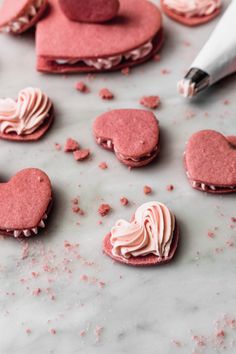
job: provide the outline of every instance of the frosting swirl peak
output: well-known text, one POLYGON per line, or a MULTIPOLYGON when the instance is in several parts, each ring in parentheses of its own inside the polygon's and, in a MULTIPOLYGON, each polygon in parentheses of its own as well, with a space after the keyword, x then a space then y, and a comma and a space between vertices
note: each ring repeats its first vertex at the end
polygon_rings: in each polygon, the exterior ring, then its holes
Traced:
POLYGON ((52 107, 52 103, 48 96, 39 89, 29 87, 24 89, 19 92, 17 102, 10 98, 0 99, 0 132, 5 134, 14 133, 18 135, 27 135, 32 133, 39 128, 39 127, 49 115, 49 111, 50 111, 52 107))
POLYGON ((167 259, 170 253, 175 226, 175 218, 171 211, 163 204, 158 202, 150 202, 142 205, 136 211, 132 222, 128 222, 124 220, 119 220, 112 229, 110 240, 112 247, 112 254, 117 257, 128 259, 132 256, 135 257, 145 256, 149 254, 153 254, 160 258, 167 259))
POLYGON ((220 0, 164 0, 164 4, 170 8, 172 10, 185 16, 189 18, 191 17, 198 16, 206 16, 210 15, 219 8, 220 8, 222 1, 220 0))

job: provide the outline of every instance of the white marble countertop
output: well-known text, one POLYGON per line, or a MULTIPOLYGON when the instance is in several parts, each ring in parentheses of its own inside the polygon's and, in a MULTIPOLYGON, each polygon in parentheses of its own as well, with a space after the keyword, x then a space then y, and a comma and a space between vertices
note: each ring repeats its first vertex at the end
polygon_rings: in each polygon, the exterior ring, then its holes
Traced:
POLYGON ((27 86, 38 86, 47 92, 53 100, 56 108, 55 123, 44 139, 37 143, 23 144, 0 141, 0 152, 1 180, 5 181, 20 169, 27 167, 38 167, 47 172, 53 183, 55 202, 46 232, 23 243, 11 238, 0 238, 0 354, 53 353, 57 354, 94 353, 202 354, 221 353, 232 354, 236 352, 234 321, 236 317, 236 267, 236 232, 232 226, 231 217, 236 217, 235 196, 211 196, 192 190, 186 178, 182 162, 182 156, 186 141, 192 133, 204 128, 216 129, 228 135, 235 134, 236 97, 236 84, 235 77, 228 78, 192 102, 185 101, 176 94, 176 82, 184 73, 214 27, 217 20, 205 26, 190 29, 177 24, 165 18, 166 43, 161 53, 161 62, 151 62, 134 69, 128 77, 118 73, 96 75, 93 80, 79 74, 66 77, 41 74, 35 71, 34 35, 28 34, 20 37, 0 36, 0 97, 16 96, 19 90, 27 86), (106 256, 102 254, 102 238, 119 217, 129 219, 136 206, 152 198, 166 203, 176 214, 181 230, 181 241, 177 255, 169 265, 147 269, 139 269, 115 264, 106 256), (99 114, 113 108, 139 108, 139 98, 148 94, 161 96, 162 105, 156 112, 162 128, 162 150, 159 159, 149 167, 130 171, 116 160, 114 155, 96 146, 91 133, 92 120, 99 114), (92 160, 82 163, 75 162, 72 156, 56 150, 53 143, 63 144, 68 136, 78 139, 82 146, 92 150, 92 160), (113 212, 102 220, 103 224, 99 225, 98 207, 103 200, 112 206, 113 212), (78 195, 81 199, 81 206, 87 215, 81 217, 71 211, 71 200, 78 195), (115 93, 115 99, 109 102, 100 100, 98 93, 103 86, 115 93), (75 83, 83 78, 92 91, 88 94, 78 93, 74 88, 75 83), (125 195, 131 202, 129 207, 120 206, 119 198, 125 195), (153 189, 153 196, 144 196, 143 185, 150 185, 153 189), (106 161, 109 167, 106 171, 98 168, 100 161, 106 161), (174 184, 174 192, 165 191, 168 184, 174 184), (210 230, 215 232, 215 238, 207 237, 210 230), (71 243, 72 247, 65 247, 65 239, 71 243), (37 296, 32 295, 37 288, 41 290, 37 296), (169 74, 163 74, 163 69, 169 70, 169 74), (223 104, 227 98, 229 105, 223 104))

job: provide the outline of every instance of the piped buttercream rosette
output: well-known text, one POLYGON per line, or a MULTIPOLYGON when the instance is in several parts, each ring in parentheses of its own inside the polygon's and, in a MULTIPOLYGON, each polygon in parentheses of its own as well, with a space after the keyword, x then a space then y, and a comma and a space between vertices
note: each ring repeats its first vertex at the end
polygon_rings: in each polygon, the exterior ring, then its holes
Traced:
POLYGON ((141 205, 136 211, 130 223, 124 220, 118 220, 104 240, 104 251, 115 260, 132 265, 150 265, 163 263, 169 261, 173 256, 177 247, 179 233, 174 214, 163 204, 155 201, 141 205))

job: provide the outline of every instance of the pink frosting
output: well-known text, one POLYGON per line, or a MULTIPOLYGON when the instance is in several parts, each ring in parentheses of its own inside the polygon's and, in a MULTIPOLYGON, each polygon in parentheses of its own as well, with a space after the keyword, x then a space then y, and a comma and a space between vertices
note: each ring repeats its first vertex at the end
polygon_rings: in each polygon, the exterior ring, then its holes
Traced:
POLYGON ((112 229, 110 241, 112 245, 112 254, 116 257, 128 259, 132 256, 135 257, 145 256, 149 254, 153 254, 160 258, 166 258, 169 256, 172 242, 175 225, 175 218, 171 211, 163 204, 155 201, 144 204, 138 208, 131 223, 124 220, 119 220, 112 229))
POLYGON ((187 17, 202 16, 206 16, 211 14, 218 9, 221 5, 222 1, 220 0, 164 0, 164 5, 168 6, 170 9, 187 17))
POLYGON ((10 98, 0 99, 0 132, 6 134, 11 133, 15 133, 18 135, 26 135, 32 133, 39 128, 39 127, 49 115, 49 112, 52 106, 50 99, 39 89, 30 87, 20 91, 18 97, 17 102, 10 98))

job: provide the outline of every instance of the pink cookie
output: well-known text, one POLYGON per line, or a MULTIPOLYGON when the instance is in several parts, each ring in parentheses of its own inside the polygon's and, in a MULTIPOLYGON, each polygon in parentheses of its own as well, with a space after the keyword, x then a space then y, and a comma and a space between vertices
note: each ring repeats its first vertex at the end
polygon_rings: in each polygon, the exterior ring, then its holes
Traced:
POLYGON ((0 138, 2 139, 16 141, 34 141, 39 139, 46 133, 53 121, 54 114, 53 113, 53 104, 46 94, 43 93, 40 89, 28 87, 28 88, 21 90, 16 101, 10 98, 0 99, 0 138))
POLYGON ((193 188, 199 190, 210 193, 217 194, 236 192, 236 137, 226 137, 216 131, 210 130, 202 130, 192 135, 187 144, 185 152, 185 166, 188 178, 193 188))
POLYGON ((50 181, 47 175, 43 171, 33 168, 25 169, 19 172, 6 183, 0 183, 0 233, 4 235, 18 237, 28 237, 39 232, 39 228, 45 228, 45 220, 46 220, 52 204, 52 190, 50 181))
POLYGON ((73 21, 93 23, 100 23, 108 21, 115 17, 117 15, 119 8, 119 0, 59 0, 59 3, 63 12, 69 19, 73 21))
POLYGON ((131 167, 139 167, 149 164, 158 154, 160 149, 159 138, 159 123, 152 112, 134 109, 122 109, 118 110, 113 110, 103 114, 94 120, 93 131, 97 143, 106 149, 114 151, 118 159, 123 163, 131 167))
POLYGON ((158 51, 161 46, 163 41, 162 18, 160 11, 154 4, 146 0, 121 0, 119 15, 108 23, 98 24, 92 24, 70 21, 61 10, 57 0, 51 0, 51 9, 49 15, 37 24, 36 38, 37 70, 54 73, 77 72, 93 72, 117 70, 126 67, 136 65, 148 60, 158 51))
POLYGON ((0 8, 0 32, 12 33, 13 34, 18 34, 22 33, 26 31, 38 22, 47 6, 47 0, 4 0, 3 4, 0 8))
POLYGON ((221 11, 221 8, 216 9, 214 12, 208 15, 201 16, 187 17, 177 12, 176 12, 164 4, 164 0, 160 0, 161 2, 161 7, 164 13, 169 17, 177 22, 178 22, 184 25, 192 27, 200 25, 206 23, 210 21, 219 15, 221 11))
POLYGON ((169 209, 164 204, 157 202, 152 202, 141 205, 136 211, 130 223, 124 220, 119 220, 112 229, 110 233, 104 238, 103 247, 104 252, 113 259, 118 262, 133 266, 150 266, 168 263, 173 257, 177 249, 179 237, 179 229, 175 217, 169 209), (162 227, 160 230, 160 224, 162 227))

